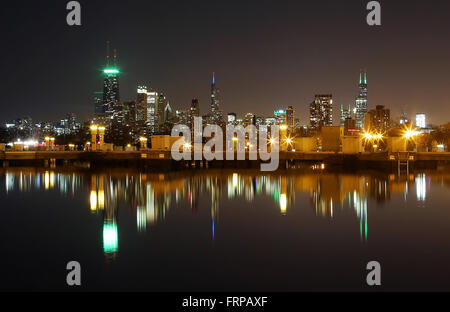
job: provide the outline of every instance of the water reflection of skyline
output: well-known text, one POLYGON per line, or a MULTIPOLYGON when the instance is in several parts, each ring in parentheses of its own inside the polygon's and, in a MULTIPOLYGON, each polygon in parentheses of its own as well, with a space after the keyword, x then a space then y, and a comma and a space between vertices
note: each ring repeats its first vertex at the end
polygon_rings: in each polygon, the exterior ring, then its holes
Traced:
POLYGON ((101 173, 68 172, 45 169, 8 168, 0 172, 4 177, 6 194, 16 191, 24 192, 39 191, 57 191, 62 195, 69 197, 86 196, 87 204, 91 212, 103 216, 103 250, 108 259, 115 259, 119 249, 119 231, 117 222, 119 206, 126 205, 129 212, 135 215, 137 232, 144 233, 150 227, 164 220, 170 208, 184 203, 188 205, 195 216, 199 210, 200 196, 210 197, 211 237, 215 239, 221 200, 243 199, 251 204, 258 197, 269 197, 282 216, 287 216, 295 206, 295 198, 299 193, 308 194, 316 216, 334 219, 338 210, 350 209, 359 222, 361 240, 366 243, 368 232, 368 215, 369 199, 381 203, 390 199, 392 194, 401 194, 406 201, 410 190, 415 190, 416 200, 423 204, 426 200, 430 190, 431 180, 435 179, 442 183, 449 185, 450 177, 422 173, 399 176, 395 175, 366 173, 358 174, 332 173, 323 172, 317 173, 306 172, 285 175, 271 174, 264 175, 259 172, 219 172, 209 171, 184 173, 154 174, 117 172, 101 173))

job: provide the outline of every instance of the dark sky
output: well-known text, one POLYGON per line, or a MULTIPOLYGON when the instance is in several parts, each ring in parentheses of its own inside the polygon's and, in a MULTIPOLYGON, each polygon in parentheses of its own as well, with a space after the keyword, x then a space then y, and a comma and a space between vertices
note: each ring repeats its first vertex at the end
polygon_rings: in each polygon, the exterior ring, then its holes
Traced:
MULTIPOLYGON (((82 1, 82 27, 69 27, 66 23, 66 1, 44 0, 2 3, 0 14, 1 35, 1 122, 26 115, 38 120, 57 119, 72 111, 84 118, 93 112, 92 95, 94 91, 101 91, 106 39, 118 49, 121 70, 120 87, 122 100, 134 99, 137 84, 144 84, 165 92, 175 110, 188 106, 192 97, 199 97, 202 113, 208 109, 211 72, 215 71, 217 84, 222 94, 222 107, 225 112, 269 114, 275 109, 293 105, 304 124, 307 120, 309 104, 316 93, 333 93, 335 106, 353 104, 357 91, 359 68, 366 68, 368 72, 369 94, 369 108, 379 105, 390 107, 395 118, 404 109, 407 113, 426 112, 432 123, 450 122, 450 37, 450 0, 398 0, 382 1, 382 27, 369 27, 366 23, 366 0, 314 0, 268 1, 264 0, 152 1, 129 1, 96 0, 82 1)), ((336 110, 335 121, 340 116, 336 110)))

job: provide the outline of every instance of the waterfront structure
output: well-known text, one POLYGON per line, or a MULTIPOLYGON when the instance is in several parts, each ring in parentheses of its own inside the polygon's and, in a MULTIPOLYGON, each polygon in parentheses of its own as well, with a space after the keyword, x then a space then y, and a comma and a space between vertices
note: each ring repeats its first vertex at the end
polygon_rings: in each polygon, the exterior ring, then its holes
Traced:
POLYGON ((324 126, 333 126, 333 110, 332 106, 333 106, 332 94, 321 94, 315 95, 315 99, 310 105, 310 125, 313 130, 318 130, 324 126))
POLYGON ((347 136, 355 136, 359 131, 356 127, 356 120, 352 118, 347 118, 344 123, 344 135, 347 136))
POLYGON ((364 122, 365 116, 367 113, 368 102, 367 98, 368 90, 367 78, 367 74, 365 71, 361 71, 360 73, 359 86, 358 84, 359 90, 359 94, 356 99, 355 104, 355 114, 356 124, 357 128, 362 129, 364 129, 364 122))

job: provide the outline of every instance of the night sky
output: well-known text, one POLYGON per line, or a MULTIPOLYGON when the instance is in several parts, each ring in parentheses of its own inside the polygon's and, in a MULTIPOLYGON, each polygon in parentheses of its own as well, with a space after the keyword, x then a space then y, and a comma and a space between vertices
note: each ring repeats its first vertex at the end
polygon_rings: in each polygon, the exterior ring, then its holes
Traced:
POLYGON ((221 108, 226 112, 244 113, 251 112, 268 116, 274 109, 294 106, 302 123, 307 123, 309 104, 316 93, 332 93, 335 101, 335 122, 339 119, 338 106, 353 104, 358 92, 359 68, 367 68, 369 89, 369 109, 382 104, 392 109, 392 117, 398 117, 402 109, 411 115, 420 112, 428 113, 431 123, 438 124, 450 121, 450 18, 450 0, 382 1, 382 27, 369 27, 366 23, 366 0, 350 0, 268 1, 264 0, 154 1, 129 1, 96 0, 82 1, 82 26, 69 27, 66 23, 66 1, 43 0, 2 3, 0 14, 1 32, 1 122, 23 116, 30 116, 36 120, 58 120, 69 112, 74 112, 84 119, 93 113, 93 91, 102 91, 102 76, 107 40, 118 50, 121 71, 120 88, 122 100, 134 99, 137 85, 144 84, 166 93, 173 109, 186 108, 193 97, 199 97, 202 115, 208 110, 211 73, 216 71, 216 81, 222 96, 221 108))

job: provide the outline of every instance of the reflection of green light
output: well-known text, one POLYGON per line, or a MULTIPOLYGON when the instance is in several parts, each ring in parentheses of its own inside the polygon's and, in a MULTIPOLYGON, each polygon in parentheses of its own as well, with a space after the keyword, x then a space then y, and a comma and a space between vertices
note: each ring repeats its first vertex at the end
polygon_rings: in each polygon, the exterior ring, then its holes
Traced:
POLYGON ((365 220, 365 239, 367 243, 367 217, 365 220))
POLYGON ((117 252, 118 248, 118 231, 117 226, 115 223, 109 224, 105 223, 103 229, 103 244, 104 252, 107 253, 112 253, 117 252))
POLYGON ((361 242, 363 240, 362 225, 361 219, 360 221, 360 234, 361 242))
POLYGON ((274 192, 274 198, 275 202, 279 202, 280 195, 280 191, 278 190, 274 192))
POLYGON ((102 71, 106 74, 119 74, 119 70, 114 68, 108 68, 106 69, 105 69, 102 71))

